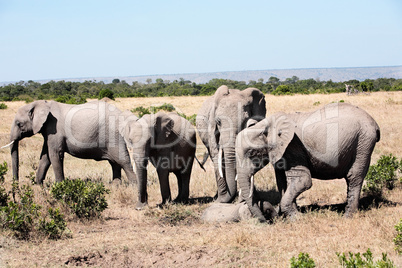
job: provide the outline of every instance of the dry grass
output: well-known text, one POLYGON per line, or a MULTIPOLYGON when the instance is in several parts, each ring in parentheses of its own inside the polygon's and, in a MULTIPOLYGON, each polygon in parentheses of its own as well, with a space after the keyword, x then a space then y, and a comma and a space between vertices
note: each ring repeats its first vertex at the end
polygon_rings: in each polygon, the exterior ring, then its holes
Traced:
MULTIPOLYGON (((366 206, 352 219, 345 219, 339 211, 346 199, 346 185, 344 180, 324 181, 313 180, 313 188, 301 195, 298 203, 305 212, 296 222, 280 219, 273 225, 262 225, 253 220, 237 223, 204 224, 197 218, 207 206, 216 189, 211 162, 207 161, 206 173, 195 163, 190 187, 191 197, 195 201, 189 205, 173 205, 163 210, 154 207, 161 199, 157 177, 154 169, 149 172, 149 208, 143 211, 135 211, 136 189, 125 186, 117 188, 110 186, 109 207, 103 214, 103 219, 87 223, 74 220, 67 222, 74 237, 57 241, 46 240, 26 242, 13 239, 0 232, 0 266, 22 267, 41 266, 60 267, 69 261, 70 265, 79 264, 112 267, 152 266, 160 267, 215 266, 288 267, 290 258, 306 251, 315 260, 318 267, 339 267, 335 252, 365 252, 369 247, 377 258, 385 251, 398 267, 402 267, 402 258, 396 254, 392 240, 395 235, 394 226, 402 216, 402 191, 400 187, 385 195, 388 201, 377 206, 366 206)), ((402 92, 382 92, 369 95, 349 96, 342 94, 319 95, 276 96, 266 95, 268 115, 280 111, 309 111, 331 102, 343 100, 363 108, 374 117, 381 129, 381 141, 377 144, 372 159, 373 163, 383 154, 393 153, 397 157, 402 157, 402 92)), ((206 97, 164 97, 162 98, 118 99, 113 103, 121 109, 131 109, 138 106, 149 106, 170 103, 187 115, 196 114, 206 97)), ((65 162, 65 176, 99 179, 107 183, 111 177, 111 169, 108 163, 77 159, 67 155, 65 162)), ((31 173, 36 170, 43 139, 39 135, 22 141, 20 151, 21 181, 26 184, 31 173)), ((278 202, 272 167, 268 166, 256 175, 256 187, 274 202, 278 202)), ((8 143, 9 129, 15 113, 23 102, 9 102, 7 110, 0 110, 0 145, 8 143)), ((0 163, 6 161, 11 164, 10 150, 0 150, 0 163)), ((177 194, 176 180, 172 175, 171 180, 173 196, 177 194)), ((205 150, 200 141, 196 152, 200 158, 205 150)), ((49 170, 47 181, 54 180, 53 171, 49 170)), ((6 178, 8 185, 11 179, 10 171, 6 178)))

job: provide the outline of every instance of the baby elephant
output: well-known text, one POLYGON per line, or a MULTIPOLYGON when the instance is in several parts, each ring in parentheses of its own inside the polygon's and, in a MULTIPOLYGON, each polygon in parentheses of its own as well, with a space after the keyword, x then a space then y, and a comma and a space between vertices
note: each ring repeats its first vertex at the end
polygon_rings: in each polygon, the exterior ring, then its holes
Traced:
POLYGON ((254 216, 258 217, 261 221, 265 220, 257 205, 253 193, 253 175, 270 161, 274 166, 278 189, 281 195, 280 211, 289 217, 297 214, 296 198, 312 186, 312 177, 325 180, 340 178, 345 178, 347 183, 347 203, 345 216, 351 216, 358 208, 360 193, 364 178, 368 170, 372 153, 375 145, 380 140, 380 130, 374 119, 362 109, 345 103, 332 103, 314 112, 290 114, 279 113, 271 116, 242 131, 237 137, 236 146, 238 180, 242 195, 254 216))
POLYGON ((153 164, 157 171, 159 179, 162 198, 162 205, 172 200, 169 183, 169 172, 173 172, 176 176, 178 181, 178 195, 175 202, 184 202, 188 200, 190 179, 196 148, 196 133, 194 127, 184 118, 174 113, 167 114, 162 112, 155 114, 148 114, 139 119, 128 111, 124 112, 126 116, 125 123, 121 126, 120 131, 125 140, 128 147, 133 150, 134 168, 137 176, 139 191, 138 202, 136 208, 141 210, 147 203, 147 169, 148 159, 153 164), (132 115, 127 117, 127 113, 132 115))

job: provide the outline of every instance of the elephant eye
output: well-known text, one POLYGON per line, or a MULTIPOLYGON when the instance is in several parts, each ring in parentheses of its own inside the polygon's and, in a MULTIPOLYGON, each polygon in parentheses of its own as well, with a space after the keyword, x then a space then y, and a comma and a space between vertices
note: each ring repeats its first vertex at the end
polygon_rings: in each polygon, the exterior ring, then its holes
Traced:
POLYGON ((18 121, 16 121, 16 125, 20 128, 22 125, 22 123, 18 121))

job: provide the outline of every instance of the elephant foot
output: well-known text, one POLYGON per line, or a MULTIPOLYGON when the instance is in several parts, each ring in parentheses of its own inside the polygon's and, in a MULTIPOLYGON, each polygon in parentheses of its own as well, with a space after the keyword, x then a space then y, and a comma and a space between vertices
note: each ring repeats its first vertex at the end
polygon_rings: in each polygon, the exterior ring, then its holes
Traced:
POLYGON ((138 201, 135 208, 137 209, 135 210, 140 210, 144 209, 147 205, 147 202, 142 202, 138 201))

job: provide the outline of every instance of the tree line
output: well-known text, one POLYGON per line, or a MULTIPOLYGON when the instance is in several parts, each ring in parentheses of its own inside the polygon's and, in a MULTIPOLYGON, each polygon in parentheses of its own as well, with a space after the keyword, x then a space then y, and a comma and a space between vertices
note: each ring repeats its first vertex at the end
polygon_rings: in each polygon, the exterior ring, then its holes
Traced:
POLYGON ((84 82, 58 81, 51 81, 42 84, 31 80, 26 82, 22 81, 6 85, 0 87, 0 101, 24 100, 28 102, 35 100, 48 99, 54 99, 61 102, 70 103, 84 103, 86 98, 98 98, 101 94, 111 97, 145 97, 168 96, 186 96, 213 95, 218 87, 222 85, 226 85, 230 88, 234 88, 242 90, 248 87, 254 87, 259 89, 266 94, 301 94, 324 93, 332 93, 345 92, 345 84, 352 85, 356 90, 369 92, 378 91, 395 91, 402 90, 402 79, 388 78, 368 79, 364 81, 352 80, 341 82, 325 81, 321 81, 317 79, 307 79, 301 80, 296 76, 282 80, 275 77, 271 77, 266 81, 261 78, 257 80, 241 81, 237 81, 226 79, 213 79, 206 83, 202 84, 198 84, 182 78, 173 81, 165 80, 159 78, 154 81, 147 79, 145 84, 135 81, 130 84, 123 80, 115 79, 110 83, 105 83, 102 81, 89 80, 84 82))

